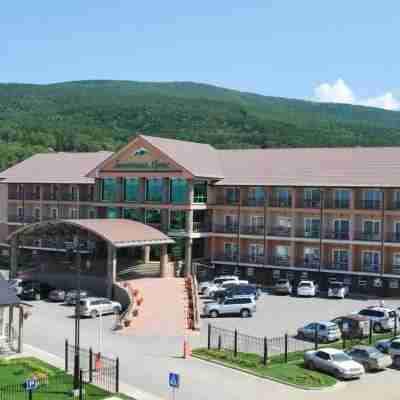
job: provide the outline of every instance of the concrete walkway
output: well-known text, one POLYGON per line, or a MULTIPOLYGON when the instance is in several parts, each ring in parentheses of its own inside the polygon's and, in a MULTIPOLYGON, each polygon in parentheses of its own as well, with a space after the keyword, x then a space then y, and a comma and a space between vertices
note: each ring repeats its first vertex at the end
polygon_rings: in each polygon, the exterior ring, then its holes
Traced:
POLYGON ((151 335, 164 335, 173 336, 182 335, 186 329, 185 310, 187 303, 187 296, 185 290, 184 278, 145 278, 130 281, 133 288, 138 290, 142 293, 144 300, 139 309, 139 315, 133 319, 131 326, 123 331, 126 334, 151 335))

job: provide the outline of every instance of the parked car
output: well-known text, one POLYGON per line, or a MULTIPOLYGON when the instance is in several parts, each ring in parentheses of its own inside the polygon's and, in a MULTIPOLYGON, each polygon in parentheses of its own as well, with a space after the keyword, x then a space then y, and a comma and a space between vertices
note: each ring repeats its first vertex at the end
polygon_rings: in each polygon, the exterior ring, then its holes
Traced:
POLYGON ((383 353, 388 353, 392 342, 396 340, 400 340, 400 335, 389 339, 385 339, 379 340, 375 343, 375 347, 380 351, 383 353))
POLYGON ((302 339, 307 339, 314 340, 317 334, 318 341, 326 343, 335 341, 341 339, 341 333, 339 328, 337 324, 330 322, 314 322, 308 324, 305 326, 298 329, 297 336, 302 339))
POLYGON ((292 294, 292 286, 289 280, 287 279, 279 279, 275 284, 273 287, 272 291, 273 293, 279 295, 277 294, 287 295, 292 294))
POLYGON ((379 371, 389 367, 392 365, 392 358, 386 354, 381 353, 376 347, 368 346, 363 346, 359 345, 361 346, 356 346, 346 352, 354 361, 356 361, 362 365, 366 371, 379 371))
POLYGON ((251 317, 256 310, 256 305, 255 300, 251 297, 241 297, 239 298, 227 298, 221 303, 214 302, 205 304, 203 310, 203 314, 210 317, 215 318, 221 315, 239 315, 244 318, 251 317))
POLYGON ((122 308, 121 304, 117 302, 104 298, 92 297, 88 297, 80 301, 80 312, 81 316, 85 316, 95 318, 101 315, 120 313, 122 308))
MULTIPOLYGON (((69 305, 75 305, 78 297, 78 290, 74 289, 67 292, 65 296, 65 303, 69 305)), ((80 299, 84 299, 90 296, 90 293, 86 290, 81 290, 80 293, 80 299)))
POLYGON ((35 281, 24 281, 22 284, 22 290, 19 297, 24 300, 39 300, 47 298, 50 292, 53 288, 46 283, 35 281))
POLYGON ((226 298, 230 298, 234 297, 236 298, 242 296, 251 296, 257 301, 261 295, 261 291, 256 285, 244 284, 231 284, 226 289, 222 288, 219 290, 215 291, 213 297, 216 301, 221 302, 226 298))
POLYGON ((349 295, 349 288, 342 282, 336 281, 329 283, 328 290, 328 297, 331 298, 340 298, 342 299, 349 295))
POLYGON ((237 276, 231 275, 221 275, 223 276, 218 276, 213 279, 212 281, 208 281, 202 282, 199 284, 199 293, 203 295, 206 289, 206 288, 212 285, 219 285, 226 281, 240 280, 239 279, 237 276))
POLYGON ((369 329, 370 322, 368 318, 364 316, 358 315, 348 315, 346 316, 342 316, 336 318, 330 321, 337 324, 342 333, 342 337, 347 338, 345 339, 362 338, 369 336, 369 329))
POLYGON ((18 295, 20 295, 22 291, 22 287, 23 279, 17 278, 18 279, 13 279, 9 280, 9 284, 11 288, 15 290, 15 293, 18 295))
POLYGON ((396 324, 395 319, 397 318, 397 314, 395 310, 389 308, 381 307, 370 307, 360 310, 358 314, 366 317, 370 320, 372 324, 372 328, 375 333, 380 333, 387 330, 392 330, 396 324))
POLYGON ((399 356, 400 356, 400 339, 395 339, 393 340, 392 340, 389 347, 388 348, 388 354, 393 358, 399 356))
POLYGON ((309 297, 313 297, 317 295, 318 293, 318 285, 311 281, 305 280, 301 280, 303 281, 300 281, 297 287, 297 295, 300 296, 309 297))
POLYGON ((326 348, 316 351, 307 351, 304 355, 304 363, 306 368, 319 370, 331 374, 339 379, 349 379, 361 377, 365 372, 364 367, 359 363, 355 361, 348 355, 344 352, 340 350, 332 348, 326 348))
POLYGON ((55 289, 50 292, 48 297, 50 301, 57 302, 61 302, 65 301, 66 292, 62 289, 55 289))
POLYGON ((248 281, 242 280, 229 280, 219 284, 215 284, 208 286, 205 290, 203 294, 207 297, 213 297, 215 292, 221 289, 222 289, 232 286, 230 285, 248 284, 248 281))

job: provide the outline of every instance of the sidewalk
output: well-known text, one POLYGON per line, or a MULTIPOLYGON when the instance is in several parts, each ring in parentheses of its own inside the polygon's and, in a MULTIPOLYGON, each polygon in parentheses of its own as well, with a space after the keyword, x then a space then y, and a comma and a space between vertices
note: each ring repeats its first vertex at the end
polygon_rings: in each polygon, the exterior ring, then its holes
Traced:
MULTIPOLYGON (((63 370, 65 365, 63 359, 57 356, 27 344, 24 344, 24 352, 17 357, 34 357, 39 359, 47 363, 63 370)), ((120 382, 120 393, 131 397, 135 400, 165 400, 162 398, 154 395, 143 391, 135 387, 123 382, 120 382)), ((109 400, 118 399, 118 395, 114 395, 109 400)))

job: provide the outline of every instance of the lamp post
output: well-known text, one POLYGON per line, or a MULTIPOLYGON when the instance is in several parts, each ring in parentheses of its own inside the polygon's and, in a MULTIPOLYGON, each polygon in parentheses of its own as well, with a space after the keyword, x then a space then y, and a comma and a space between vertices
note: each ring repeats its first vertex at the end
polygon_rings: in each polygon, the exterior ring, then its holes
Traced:
POLYGON ((79 390, 80 384, 80 305, 81 283, 81 257, 79 249, 79 241, 74 241, 75 262, 76 266, 77 278, 77 294, 75 308, 75 337, 74 360, 74 390, 79 390))

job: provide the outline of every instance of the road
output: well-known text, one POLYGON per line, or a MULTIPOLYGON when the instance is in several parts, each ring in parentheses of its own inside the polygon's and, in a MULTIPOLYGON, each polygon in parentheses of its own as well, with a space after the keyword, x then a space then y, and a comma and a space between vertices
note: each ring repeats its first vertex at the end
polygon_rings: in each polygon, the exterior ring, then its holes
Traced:
MULTIPOLYGON (((222 367, 210 365, 195 359, 184 360, 181 358, 183 347, 183 337, 156 335, 131 335, 112 333, 113 317, 109 316, 103 319, 103 353, 120 357, 121 367, 121 380, 140 389, 167 399, 171 395, 167 384, 169 371, 181 373, 182 385, 176 398, 199 400, 214 398, 223 400, 271 398, 271 395, 284 396, 285 399, 308 399, 329 400, 337 397, 339 392, 342 400, 352 399, 357 396, 372 400, 384 393, 387 400, 398 398, 398 390, 396 381, 400 376, 400 371, 389 370, 378 374, 369 374, 361 380, 342 384, 338 388, 320 392, 314 392, 298 390, 276 383, 240 373, 222 367)), ((229 328, 238 327, 239 331, 256 335, 276 336, 288 331, 292 331, 300 325, 315 319, 328 319, 337 315, 356 310, 366 305, 375 303, 358 300, 300 299, 265 295, 259 303, 257 314, 251 319, 223 318, 211 322, 229 328)), ((34 302, 34 315, 25 324, 25 339, 27 343, 62 357, 64 356, 64 341, 66 337, 73 342, 73 308, 45 302, 34 302)), ((83 319, 81 325, 81 343, 83 347, 91 346, 97 351, 97 340, 99 320, 83 319)), ((193 347, 206 345, 206 332, 205 325, 210 321, 205 318, 201 335, 189 338, 193 347)), ((400 300, 389 304, 400 305, 400 300)))

